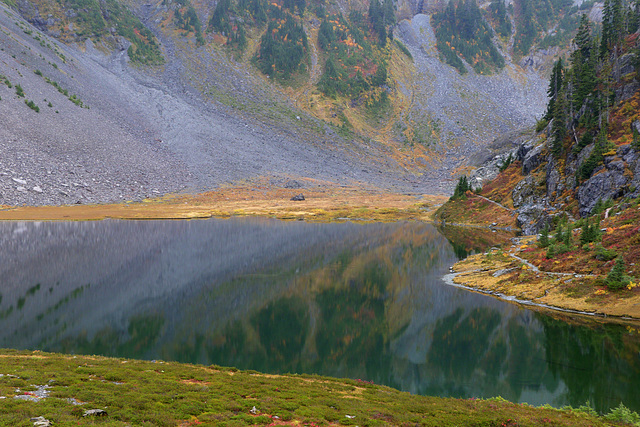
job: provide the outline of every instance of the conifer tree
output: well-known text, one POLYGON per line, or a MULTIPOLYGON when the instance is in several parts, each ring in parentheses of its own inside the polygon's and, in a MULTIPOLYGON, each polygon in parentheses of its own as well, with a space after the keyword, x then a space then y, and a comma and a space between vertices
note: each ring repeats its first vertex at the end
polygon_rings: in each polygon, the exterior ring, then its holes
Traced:
POLYGON ((586 224, 583 226, 580 238, 580 243, 583 245, 587 244, 593 241, 593 239, 592 235, 593 231, 589 217, 588 219, 587 217, 586 224))
POLYGON ((601 58, 605 58, 608 54, 611 42, 612 36, 613 13, 612 6, 612 0, 604 0, 603 13, 602 30, 601 37, 600 54, 601 58))
POLYGON ((452 199, 457 199, 464 198, 467 191, 471 189, 471 188, 468 182, 466 175, 462 175, 459 179, 458 183, 455 189, 453 194, 452 199))
POLYGON ((625 276, 626 270, 626 266, 624 261, 622 257, 618 257, 614 265, 608 275, 605 281, 607 287, 613 290, 617 290, 622 288, 626 285, 628 281, 625 276))
POLYGON ((555 105, 558 93, 563 83, 563 79, 564 69, 561 57, 554 65, 551 75, 549 87, 547 91, 548 96, 550 99, 548 105, 547 111, 545 115, 545 119, 550 120, 553 118, 555 105))
POLYGON ((574 42, 578 50, 581 52, 583 59, 587 60, 590 58, 592 45, 591 30, 590 22, 588 18, 586 13, 582 15, 580 23, 574 42))
POLYGON ((545 226, 541 231, 540 237, 539 238, 538 245, 543 248, 548 247, 550 243, 549 238, 549 225, 545 223, 545 226))
POLYGON ((563 236, 563 240, 562 241, 566 248, 568 249, 572 246, 573 242, 572 240, 573 236, 571 224, 567 224, 567 227, 563 236))
POLYGON ((564 139, 567 134, 567 108, 568 108, 565 89, 565 85, 562 85, 559 91, 556 95, 556 101, 554 105, 552 131, 552 144, 551 151, 556 158, 560 156, 564 149, 564 139))
POLYGON ((561 221, 556 227, 554 237, 554 242, 559 244, 563 242, 564 240, 563 225, 561 221))

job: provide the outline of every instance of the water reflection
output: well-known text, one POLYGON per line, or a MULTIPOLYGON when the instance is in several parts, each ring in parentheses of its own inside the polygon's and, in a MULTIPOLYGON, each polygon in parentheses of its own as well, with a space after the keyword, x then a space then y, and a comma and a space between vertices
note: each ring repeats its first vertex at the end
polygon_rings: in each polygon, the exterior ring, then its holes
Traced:
POLYGON ((417 393, 464 397, 486 397, 500 395, 514 401, 578 406, 589 401, 601 411, 620 403, 640 411, 640 397, 636 392, 640 378, 639 335, 632 327, 573 325, 481 295, 444 285, 440 278, 461 254, 494 244, 496 234, 446 229, 441 233, 427 224, 312 224, 252 219, 166 222, 0 223, 0 320, 0 346, 225 365, 274 373, 299 372, 359 378, 417 393))

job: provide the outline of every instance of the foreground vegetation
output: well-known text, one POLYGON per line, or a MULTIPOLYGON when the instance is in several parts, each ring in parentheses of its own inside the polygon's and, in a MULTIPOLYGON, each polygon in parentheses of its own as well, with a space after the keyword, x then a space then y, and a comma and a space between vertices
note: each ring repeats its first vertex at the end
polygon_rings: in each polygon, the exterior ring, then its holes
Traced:
POLYGON ((456 426, 464 425, 497 426, 585 426, 624 425, 614 419, 634 420, 634 414, 622 407, 614 410, 608 419, 598 417, 591 408, 569 409, 535 408, 525 404, 514 404, 501 399, 451 399, 417 396, 360 380, 337 379, 304 375, 289 375, 275 376, 227 368, 160 362, 3 350, 0 354, 0 392, 3 402, 0 406, 0 425, 31 426, 35 417, 43 417, 56 425, 145 425, 149 426, 234 425, 359 425, 364 426, 387 425, 456 426), (96 409, 104 411, 85 416, 86 412, 96 409))

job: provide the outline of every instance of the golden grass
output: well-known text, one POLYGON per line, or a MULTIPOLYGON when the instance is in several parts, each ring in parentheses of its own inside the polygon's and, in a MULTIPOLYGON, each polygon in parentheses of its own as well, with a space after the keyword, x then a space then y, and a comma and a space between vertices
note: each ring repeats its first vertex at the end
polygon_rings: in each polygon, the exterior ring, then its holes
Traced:
POLYGON ((474 255, 454 265, 454 272, 459 273, 454 279, 454 283, 484 292, 497 293, 566 310, 571 310, 619 318, 631 318, 635 321, 640 321, 640 293, 635 292, 620 297, 609 292, 599 295, 599 287, 595 285, 595 277, 568 274, 562 275, 555 275, 543 271, 537 272, 511 256, 527 248, 527 244, 505 251, 494 251, 487 254, 474 255))
POLYGON ((381 221, 412 220, 431 221, 434 209, 445 201, 447 197, 427 195, 419 196, 390 193, 375 189, 364 189, 356 187, 343 187, 309 180, 305 180, 312 189, 293 189, 275 188, 264 184, 232 186, 196 195, 175 195, 134 203, 57 206, 29 207, 3 207, 0 211, 0 220, 99 220, 108 218, 121 219, 186 219, 240 216, 264 216, 282 219, 322 221, 349 220, 381 221), (289 199, 300 193, 304 194, 306 200, 297 202, 289 199))

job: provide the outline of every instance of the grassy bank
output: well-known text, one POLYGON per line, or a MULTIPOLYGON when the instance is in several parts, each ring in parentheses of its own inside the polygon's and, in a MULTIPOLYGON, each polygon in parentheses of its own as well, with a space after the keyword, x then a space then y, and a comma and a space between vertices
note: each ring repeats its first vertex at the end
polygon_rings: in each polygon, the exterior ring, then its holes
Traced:
POLYGON ((275 188, 265 185, 238 185, 196 195, 175 195, 136 203, 130 202, 115 204, 28 207, 13 207, 5 206, 0 209, 0 220, 98 220, 107 218, 122 219, 183 219, 242 216, 261 216, 282 219, 317 221, 362 220, 369 221, 430 220, 433 210, 447 199, 443 196, 398 194, 375 189, 364 189, 356 187, 341 187, 323 183, 307 183, 311 188, 297 189, 275 188), (304 195, 305 201, 295 201, 290 199, 299 194, 304 195))
POLYGON ((417 396, 358 380, 348 380, 302 375, 277 376, 226 368, 159 362, 2 350, 0 354, 0 425, 31 426, 33 417, 44 417, 56 426, 96 425, 121 426, 133 425, 160 426, 225 425, 229 426, 256 425, 320 425, 475 426, 600 426, 621 424, 594 415, 591 410, 561 410, 509 403, 501 399, 451 399, 417 396), (105 414, 84 416, 85 410, 102 409, 105 414))

